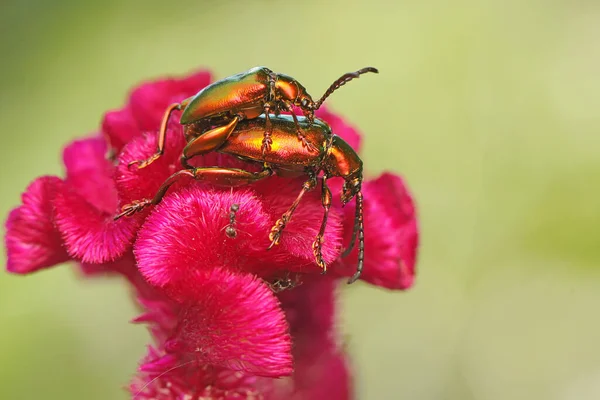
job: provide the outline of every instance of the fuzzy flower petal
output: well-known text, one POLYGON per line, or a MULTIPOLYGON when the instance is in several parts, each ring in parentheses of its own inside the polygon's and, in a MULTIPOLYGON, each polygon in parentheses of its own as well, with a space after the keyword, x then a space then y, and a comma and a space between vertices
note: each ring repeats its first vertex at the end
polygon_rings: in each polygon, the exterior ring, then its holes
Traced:
POLYGON ((112 111, 105 114, 102 124, 102 129, 103 135, 109 146, 112 149, 118 154, 125 145, 126 144, 135 137, 141 134, 137 125, 137 121, 134 119, 130 109, 126 108, 122 110, 112 111))
POLYGON ((112 217, 116 214, 118 201, 114 179, 115 167, 106 159, 107 145, 101 137, 94 137, 73 142, 65 150, 63 156, 67 174, 65 183, 58 186, 57 194, 54 201, 56 224, 63 236, 69 254, 85 263, 102 263, 117 260, 130 248, 140 223, 140 216, 114 221, 112 217))
POLYGON ((61 238, 53 223, 52 201, 56 194, 57 188, 62 182, 59 178, 47 176, 36 179, 27 189, 22 196, 22 205, 11 212, 6 223, 6 235, 5 239, 8 259, 7 264, 7 270, 13 273, 24 274, 50 267, 69 260, 69 256, 63 248, 61 238))
MULTIPOLYGON (((186 352, 188 346, 167 343, 168 351, 150 346, 148 355, 140 368, 140 375, 133 382, 130 389, 136 399, 157 399, 166 400, 186 398, 193 399, 217 399, 262 398, 266 400, 294 399, 299 400, 348 400, 352 398, 353 387, 347 359, 337 339, 334 318, 336 281, 334 279, 314 277, 292 290, 281 292, 278 297, 290 327, 293 342, 294 370, 293 375, 277 379, 257 376, 250 373, 203 363, 194 352, 186 352)), ((164 337, 165 332, 181 332, 181 326, 173 328, 173 322, 188 320, 185 306, 177 306, 156 292, 142 302, 148 311, 139 319, 150 323, 155 337, 164 337)), ((193 315, 188 323, 202 327, 206 324, 196 323, 193 315)), ((239 302, 244 303, 253 300, 245 295, 239 302)), ((219 281, 226 285, 230 280, 219 276, 219 281)), ((198 296, 204 297, 203 291, 199 287, 198 296)), ((223 338, 218 338, 209 343, 219 343, 223 338)), ((204 317, 202 310, 197 314, 199 319, 204 317)))
POLYGON ((136 120, 141 131, 149 131, 158 129, 159 126, 166 109, 170 104, 181 101, 195 94, 210 83, 211 75, 207 72, 203 71, 183 79, 169 78, 153 82, 148 84, 142 84, 132 92, 129 102, 134 119, 136 120))
POLYGON ((131 94, 128 105, 124 109, 108 112, 105 116, 102 125, 102 131, 111 148, 118 153, 132 139, 148 131, 157 131, 160 126, 160 122, 168 105, 182 100, 195 94, 210 83, 211 75, 205 71, 201 71, 186 78, 180 79, 171 78, 154 82, 144 83, 137 87, 131 94))
POLYGON ((92 207, 107 213, 113 213, 116 209, 117 201, 117 192, 115 187, 113 178, 114 172, 114 167, 111 162, 107 160, 106 156, 108 148, 106 143, 102 137, 93 137, 86 139, 75 141, 65 148, 63 155, 64 164, 66 169, 66 183, 81 196, 85 197, 92 207))
POLYGON ((332 341, 336 340, 334 332, 335 330, 334 322, 336 305, 335 303, 336 289, 339 281, 334 278, 329 276, 314 276, 305 278, 305 282, 292 290, 284 291, 278 295, 290 325, 290 332, 295 339, 300 339, 303 343, 307 340, 317 339, 322 339, 332 341))
MULTIPOLYGON (((145 198, 152 198, 166 179, 174 173, 182 169, 180 162, 181 153, 185 145, 181 127, 167 130, 167 139, 164 154, 150 165, 141 169, 134 165, 128 165, 132 162, 147 159, 156 152, 158 139, 157 134, 148 134, 135 138, 125 147, 120 155, 116 175, 116 185, 122 205, 145 198)), ((184 179, 183 182, 187 184, 189 180, 184 179)), ((173 191, 178 185, 169 190, 173 191)))
MULTIPOLYGON (((302 200, 282 234, 279 246, 295 256, 314 262, 314 257, 312 246, 319 231, 323 219, 324 211, 321 200, 321 188, 320 183, 316 188, 304 195, 302 200)), ((272 225, 285 213, 301 191, 302 185, 305 179, 293 179, 274 176, 254 185, 258 193, 260 193, 265 206, 273 217, 272 225)), ((328 264, 332 263, 339 255, 341 250, 343 229, 343 211, 336 207, 331 207, 326 227, 322 252, 324 260, 328 264)))
POLYGON ((302 353, 295 357, 296 368, 293 378, 284 378, 281 383, 275 386, 272 392, 265 397, 270 400, 349 400, 354 398, 353 392, 352 377, 349 372, 349 364, 345 354, 340 350, 333 347, 315 347, 305 349, 306 353, 302 353))
POLYGON ((227 268, 234 271, 244 271, 269 275, 279 269, 302 268, 307 263, 287 253, 279 247, 267 251, 269 244, 268 235, 272 222, 263 205, 251 189, 233 191, 209 189, 193 183, 189 187, 168 196, 156 208, 147 220, 139 234, 135 247, 135 253, 140 271, 149 282, 158 287, 169 287, 173 296, 183 298, 196 292, 205 271, 216 267, 227 268), (232 204, 239 204, 239 209, 235 215, 236 238, 229 238, 226 234, 226 228, 230 225, 229 212, 232 204))
POLYGON ((290 326, 290 330, 294 347, 293 353, 295 362, 294 374, 290 377, 284 379, 275 386, 268 399, 345 400, 352 398, 352 385, 348 362, 338 337, 335 322, 335 300, 338 281, 329 277, 313 277, 307 279, 304 284, 293 289, 278 294, 290 326))
POLYGON ((198 364, 194 359, 182 360, 175 356, 150 346, 148 352, 140 369, 141 375, 135 378, 130 387, 133 400, 224 400, 257 399, 266 398, 262 395, 261 386, 270 386, 270 381, 265 384, 265 380, 273 381, 271 378, 258 378, 252 375, 212 366, 198 364))
POLYGON ((98 209, 91 204, 86 197, 79 195, 74 188, 66 184, 61 184, 54 200, 56 224, 63 237, 69 254, 85 263, 102 263, 116 260, 124 254, 130 248, 141 221, 139 216, 113 221, 114 212, 110 213, 98 209))
MULTIPOLYGON (((372 284, 390 289, 408 289, 413 285, 415 274, 415 267, 419 235, 413 199, 401 178, 394 174, 384 173, 378 178, 363 185, 364 201, 365 249, 365 263, 362 279, 372 284)), ((352 274, 357 262, 358 250, 356 245, 354 250, 346 259, 342 259, 339 264, 348 274, 352 274)), ((354 207, 347 207, 347 217, 349 221, 354 221, 354 207)), ((353 223, 349 222, 345 240, 350 240, 353 223)))
POLYGON ((224 367, 237 371, 251 372, 256 375, 275 377, 289 375, 292 371, 291 341, 285 316, 271 290, 261 280, 250 274, 233 273, 222 269, 213 269, 203 274, 203 278, 197 288, 193 304, 186 304, 175 337, 165 344, 167 351, 188 352, 192 353, 200 363, 224 367))

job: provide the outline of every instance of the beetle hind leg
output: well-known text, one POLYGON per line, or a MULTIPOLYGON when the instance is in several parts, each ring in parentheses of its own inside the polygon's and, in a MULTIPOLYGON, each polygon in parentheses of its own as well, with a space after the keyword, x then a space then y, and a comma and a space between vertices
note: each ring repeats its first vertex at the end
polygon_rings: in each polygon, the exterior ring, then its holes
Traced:
POLYGON ((121 209, 121 213, 113 218, 116 220, 124 216, 130 216, 145 209, 148 206, 160 203, 170 187, 177 182, 184 176, 209 183, 218 186, 225 186, 234 187, 247 185, 270 176, 274 173, 271 168, 267 166, 260 172, 250 172, 245 170, 232 168, 210 167, 200 167, 192 169, 186 169, 176 172, 166 179, 152 199, 137 200, 131 203, 126 205, 121 209))
POLYGON ((180 160, 183 167, 187 169, 195 168, 187 162, 193 157, 209 153, 215 151, 225 143, 239 122, 240 118, 236 116, 229 122, 225 125, 214 128, 205 132, 197 131, 195 126, 189 124, 185 132, 188 137, 192 138, 184 149, 180 160))

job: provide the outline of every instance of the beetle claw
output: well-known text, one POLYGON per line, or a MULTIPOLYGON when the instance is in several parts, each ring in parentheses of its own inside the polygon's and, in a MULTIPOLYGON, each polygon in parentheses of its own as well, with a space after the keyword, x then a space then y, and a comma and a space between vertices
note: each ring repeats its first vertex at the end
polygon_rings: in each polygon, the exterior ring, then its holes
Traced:
POLYGON ((263 155, 271 150, 272 138, 271 140, 270 135, 265 135, 265 136, 262 142, 262 151, 263 155))
POLYGON ((321 250, 323 239, 321 236, 320 238, 318 238, 314 241, 312 246, 314 255, 315 256, 317 265, 322 269, 322 274, 326 274, 327 268, 326 264, 323 259, 321 250))
POLYGON ((268 250, 272 249, 274 246, 279 244, 279 240, 281 235, 281 233, 278 229, 278 231, 272 231, 269 235, 269 240, 271 240, 271 243, 267 249, 268 250))
POLYGON ((271 244, 267 247, 267 250, 271 250, 274 246, 279 244, 279 238, 277 237, 276 239, 272 240, 271 244))
POLYGON ((298 133, 298 137, 302 142, 303 147, 305 147, 310 151, 315 152, 319 152, 319 150, 315 145, 308 141, 304 135, 300 133, 298 133))
POLYGON ((271 244, 270 245, 267 249, 268 250, 279 244, 279 241, 282 231, 287 223, 282 219, 277 220, 271 231, 269 235, 269 240, 271 240, 271 244))

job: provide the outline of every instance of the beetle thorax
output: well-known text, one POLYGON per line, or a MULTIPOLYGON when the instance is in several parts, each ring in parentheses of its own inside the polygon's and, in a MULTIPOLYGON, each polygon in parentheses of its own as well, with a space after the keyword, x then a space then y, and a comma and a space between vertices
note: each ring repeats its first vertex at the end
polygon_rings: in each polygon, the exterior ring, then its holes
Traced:
POLYGON ((285 101, 291 102, 295 104, 300 95, 305 93, 305 90, 291 77, 284 75, 278 75, 278 79, 275 83, 275 93, 278 98, 285 101))

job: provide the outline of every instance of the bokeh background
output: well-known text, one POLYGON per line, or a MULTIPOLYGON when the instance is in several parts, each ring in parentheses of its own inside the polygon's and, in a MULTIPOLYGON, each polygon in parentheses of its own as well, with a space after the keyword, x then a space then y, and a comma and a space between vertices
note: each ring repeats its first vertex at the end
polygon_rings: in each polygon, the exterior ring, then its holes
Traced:
MULTIPOLYGON (((342 288, 340 325, 347 335, 355 369, 359 399, 460 400, 583 400, 600 399, 600 250, 597 243, 600 236, 600 3, 590 0, 370 1, 144 1, 4 0, 0 5, 0 183, 0 214, 5 217, 30 181, 42 174, 61 174, 60 151, 71 140, 96 130, 105 111, 122 105, 130 88, 142 80, 209 67, 219 79, 260 64, 296 77, 316 96, 342 73, 372 64, 380 69, 380 75, 368 75, 340 90, 327 103, 365 133, 363 160, 372 175, 387 169, 403 173, 415 194, 421 219, 422 238, 417 285, 409 292, 389 292, 362 284, 342 288)), ((136 313, 125 286, 116 280, 79 281, 72 267, 65 265, 26 278, 0 273, 0 399, 126 399, 121 387, 127 383, 147 342, 145 328, 127 323, 136 313)))

